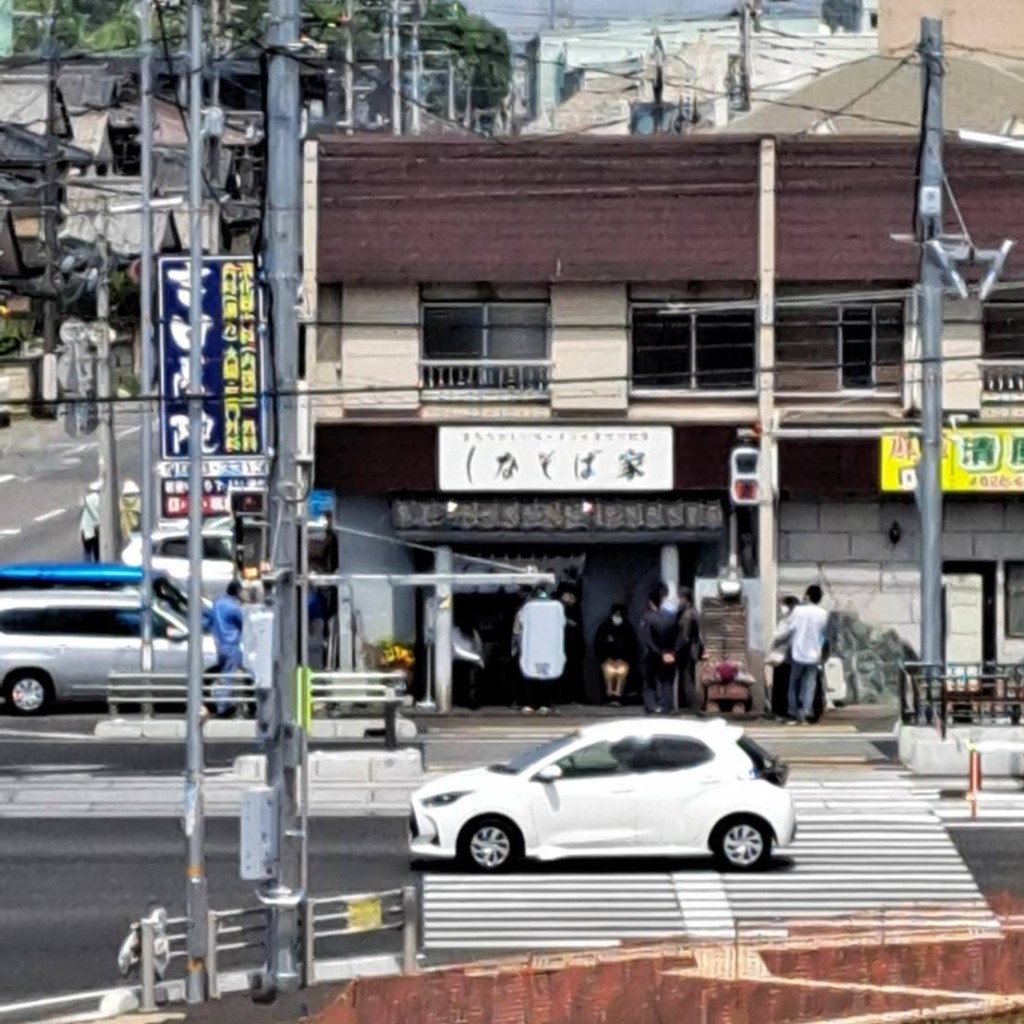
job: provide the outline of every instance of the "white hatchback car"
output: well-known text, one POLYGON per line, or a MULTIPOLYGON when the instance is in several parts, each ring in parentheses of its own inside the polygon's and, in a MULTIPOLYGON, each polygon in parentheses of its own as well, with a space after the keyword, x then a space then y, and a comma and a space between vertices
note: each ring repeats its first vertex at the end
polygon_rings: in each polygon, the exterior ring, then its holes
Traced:
POLYGON ((742 729, 721 720, 656 719, 611 721, 588 726, 501 764, 449 774, 420 788, 412 798, 410 851, 413 859, 457 859, 473 871, 501 871, 524 857, 547 861, 570 857, 691 856, 713 854, 722 868, 749 871, 767 866, 774 848, 790 845, 796 833, 794 800, 785 788, 788 769, 745 735, 742 729))

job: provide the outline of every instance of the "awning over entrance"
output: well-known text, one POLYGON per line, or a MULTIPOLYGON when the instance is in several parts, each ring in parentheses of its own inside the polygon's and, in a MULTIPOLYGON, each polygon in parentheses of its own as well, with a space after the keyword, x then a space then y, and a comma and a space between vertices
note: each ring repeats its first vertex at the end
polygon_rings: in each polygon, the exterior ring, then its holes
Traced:
POLYGON ((527 535, 550 542, 594 543, 621 542, 650 543, 661 535, 664 539, 702 541, 723 530, 724 516, 720 502, 711 500, 688 500, 674 497, 658 498, 561 497, 539 498, 509 496, 498 498, 395 498, 390 505, 395 531, 405 537, 455 543, 461 539, 523 541, 527 535))

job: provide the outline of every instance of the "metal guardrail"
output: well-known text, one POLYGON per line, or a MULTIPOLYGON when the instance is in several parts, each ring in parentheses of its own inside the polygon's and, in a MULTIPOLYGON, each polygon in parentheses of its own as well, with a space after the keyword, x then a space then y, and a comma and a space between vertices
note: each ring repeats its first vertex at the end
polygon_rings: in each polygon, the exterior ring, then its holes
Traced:
MULTIPOLYGON (((310 717, 348 717, 364 709, 379 710, 383 718, 385 743, 389 750, 398 746, 397 726, 398 714, 405 701, 406 676, 401 672, 356 672, 312 672, 309 677, 310 717)), ((110 673, 106 695, 109 715, 119 716, 125 707, 137 706, 144 717, 152 717, 157 710, 186 704, 188 697, 188 678, 185 674, 134 671, 110 673)), ((254 713, 259 690, 251 676, 239 673, 221 674, 211 672, 204 675, 203 700, 206 705, 224 704, 254 713)))
MULTIPOLYGON (((380 892, 312 897, 304 903, 302 922, 303 966, 306 986, 318 983, 317 963, 332 959, 321 955, 323 943, 327 940, 388 931, 402 931, 401 968, 406 972, 417 971, 421 929, 418 891, 412 886, 380 892)), ((208 994, 211 999, 221 998, 219 977, 224 958, 245 959, 245 953, 264 952, 271 911, 265 906, 210 911, 206 921, 208 994)), ((165 982, 175 963, 185 959, 189 920, 183 917, 169 918, 161 922, 151 915, 132 925, 139 973, 141 1011, 156 1009, 158 987, 165 982)), ((262 954, 256 964, 232 964, 232 970, 258 970, 263 964, 262 954)))
POLYGON ((1024 706, 1024 664, 974 663, 945 663, 941 664, 905 663, 901 679, 901 717, 905 724, 936 725, 945 739, 950 724, 989 725, 1020 725, 1024 706))

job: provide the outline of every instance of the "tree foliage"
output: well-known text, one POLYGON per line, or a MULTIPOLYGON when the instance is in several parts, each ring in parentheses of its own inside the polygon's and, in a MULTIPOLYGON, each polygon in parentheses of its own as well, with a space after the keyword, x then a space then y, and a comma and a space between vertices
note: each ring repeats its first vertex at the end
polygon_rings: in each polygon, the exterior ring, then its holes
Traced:
MULTIPOLYGON (((426 54, 450 53, 456 81, 456 92, 461 99, 470 87, 475 108, 499 108, 507 94, 511 77, 511 49, 507 35, 483 18, 469 13, 462 4, 453 0, 423 0, 419 45, 426 54)), ((57 0, 53 35, 61 53, 134 51, 139 41, 138 23, 134 11, 134 0, 57 0)), ((310 38, 325 45, 330 60, 343 62, 348 32, 352 31, 356 62, 368 62, 383 57, 388 28, 388 4, 382 0, 355 0, 353 25, 347 25, 345 0, 303 0, 303 28, 310 38)), ((268 0, 233 0, 225 4, 227 18, 226 33, 236 49, 264 39, 268 0)), ((18 17, 15 48, 20 53, 39 52, 45 43, 45 14, 52 0, 19 0, 19 10, 40 15, 36 18, 18 17)), ((426 105, 440 114, 444 110, 447 85, 444 75, 430 75, 423 93, 426 105)), ((163 16, 173 50, 181 47, 182 20, 179 12, 169 11, 163 16)), ((445 59, 430 56, 428 66, 443 67, 445 59)))

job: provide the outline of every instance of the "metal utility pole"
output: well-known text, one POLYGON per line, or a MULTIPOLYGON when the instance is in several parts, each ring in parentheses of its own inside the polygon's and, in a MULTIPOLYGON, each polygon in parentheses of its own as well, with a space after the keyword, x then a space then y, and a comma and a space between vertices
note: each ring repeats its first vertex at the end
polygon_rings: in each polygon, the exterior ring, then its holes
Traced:
POLYGON ((390 7, 390 31, 391 87, 391 103, 392 131, 393 135, 402 135, 402 129, 401 48, 400 19, 400 0, 391 0, 390 7))
POLYGON ((58 66, 55 35, 56 0, 50 0, 45 18, 46 84, 46 154, 42 200, 43 206, 45 262, 44 273, 44 354, 53 354, 57 349, 59 312, 56 294, 56 271, 59 258, 57 230, 58 202, 57 82, 57 70, 58 66))
POLYGON ((300 282, 302 175, 300 81, 296 52, 300 38, 300 0, 271 0, 269 37, 267 210, 265 263, 271 299, 270 343, 274 351, 277 452, 271 483, 271 501, 277 506, 272 520, 279 525, 275 542, 274 589, 277 614, 277 643, 273 697, 278 711, 267 744, 267 780, 274 793, 277 816, 277 856, 274 873, 259 898, 272 909, 266 980, 272 991, 292 991, 300 985, 299 954, 299 908, 306 897, 301 887, 303 838, 299 813, 298 778, 304 752, 303 732, 299 725, 296 688, 298 667, 297 636, 299 631, 298 534, 305 488, 300 484, 298 299, 300 282))
MULTIPOLYGON (((96 393, 98 408, 98 441, 102 489, 100 493, 100 561, 117 562, 120 543, 120 525, 118 511, 118 478, 116 456, 111 364, 110 289, 111 259, 107 226, 104 222, 104 228, 98 240, 99 265, 96 299, 96 393)), ((107 220, 106 207, 103 220, 107 220)))
MULTIPOLYGON (((221 74, 220 65, 225 49, 223 45, 224 25, 223 0, 211 0, 210 6, 211 24, 211 44, 210 65, 212 74, 210 108, 215 109, 220 108, 221 74)), ((210 134, 208 141, 208 153, 209 181, 220 182, 221 137, 218 132, 210 134)), ((211 234, 211 243, 216 247, 214 251, 220 251, 220 206, 218 201, 211 210, 215 220, 211 234)))
POLYGON ((153 601, 153 548, 152 537, 155 524, 155 492, 153 433, 155 414, 153 395, 156 379, 153 324, 153 214, 151 205, 154 177, 153 153, 154 143, 152 63, 153 55, 151 0, 137 0, 136 13, 140 26, 140 71, 141 223, 139 287, 140 291, 141 369, 143 402, 141 412, 141 507, 140 524, 143 581, 141 671, 153 671, 152 645, 153 635, 152 605, 153 601))
POLYGON ((423 69, 423 57, 420 47, 420 10, 418 4, 414 11, 411 26, 410 53, 411 85, 409 102, 411 134, 418 136, 421 130, 421 100, 423 69))
POLYGON ((345 66, 344 73, 346 133, 352 135, 355 129, 355 55, 354 42, 354 0, 346 0, 345 66))
POLYGON ((208 884, 205 871, 204 835, 205 831, 202 784, 204 762, 202 724, 204 671, 203 644, 202 579, 203 545, 202 524, 204 404, 203 365, 204 320, 203 305, 203 8, 199 0, 191 0, 189 11, 189 136, 190 336, 188 396, 189 420, 189 530, 188 547, 189 569, 187 753, 184 818, 188 849, 186 904, 189 921, 186 999, 193 1004, 206 999, 208 884))
POLYGON ((455 68, 454 61, 449 57, 447 68, 447 105, 446 114, 447 120, 451 123, 455 121, 456 117, 456 91, 455 68))
POLYGON ((937 665, 944 661, 942 647, 942 558, 943 502, 941 484, 943 411, 942 392, 943 299, 947 276, 927 243, 941 239, 944 177, 943 162, 943 46, 941 21, 927 18, 921 24, 922 83, 924 106, 922 130, 922 149, 917 201, 917 231, 921 249, 919 295, 922 347, 922 451, 918 469, 917 494, 921 519, 921 660, 927 665, 937 665))

